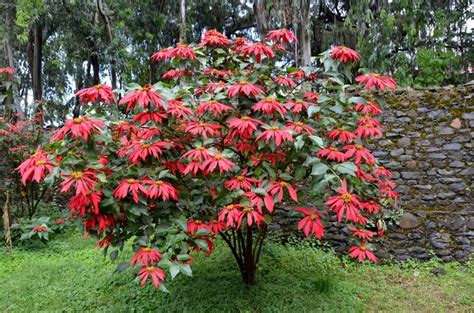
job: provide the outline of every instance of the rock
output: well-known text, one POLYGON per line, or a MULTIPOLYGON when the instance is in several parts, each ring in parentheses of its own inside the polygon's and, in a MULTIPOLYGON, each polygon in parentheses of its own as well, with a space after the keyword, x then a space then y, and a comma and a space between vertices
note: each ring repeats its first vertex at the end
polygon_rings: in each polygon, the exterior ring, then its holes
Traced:
POLYGON ((431 255, 427 253, 422 253, 424 254, 420 254, 416 256, 419 259, 424 261, 427 260, 431 259, 432 257, 431 255))
POLYGON ((427 216, 427 212, 422 210, 418 210, 420 211, 416 211, 415 214, 423 218, 426 218, 427 216))
POLYGON ((395 258, 397 262, 398 261, 405 261, 411 258, 409 257, 411 256, 405 255, 399 255, 395 258))
POLYGON ((452 128, 448 127, 437 127, 436 129, 439 134, 443 135, 447 135, 454 134, 454 130, 452 128))
POLYGON ((444 269, 440 269, 436 268, 434 270, 433 268, 430 272, 435 275, 437 276, 442 275, 446 275, 447 273, 444 269))
POLYGON ((439 179, 439 181, 442 183, 453 183, 462 182, 463 180, 459 178, 451 177, 444 177, 439 179))
POLYGON ((438 119, 444 116, 445 114, 446 113, 442 110, 434 110, 436 111, 432 111, 428 113, 428 117, 432 119, 438 119))
POLYGON ((474 113, 463 113, 462 116, 464 119, 473 120, 474 120, 474 113))
POLYGON ((449 171, 445 169, 437 169, 438 174, 445 176, 449 175, 453 175, 454 174, 454 170, 449 170, 449 171))
POLYGON ((438 256, 450 256, 451 252, 452 254, 452 249, 442 249, 438 250, 435 250, 435 254, 438 256))
POLYGON ((446 150, 457 150, 461 149, 462 145, 458 143, 450 143, 452 144, 447 144, 443 146, 443 149, 446 150))
POLYGON ((401 172, 401 174, 402 178, 407 179, 419 179, 421 176, 419 172, 401 172))
POLYGON ((456 239, 457 242, 462 245, 470 245, 470 240, 467 238, 463 236, 457 236, 456 239))
POLYGON ((432 153, 428 155, 428 158, 433 159, 445 159, 447 156, 445 154, 439 153, 432 153))
POLYGON ((390 154, 390 155, 396 157, 394 156, 399 156, 403 154, 404 153, 404 149, 395 149, 391 151, 390 154))
POLYGON ((406 235, 405 235, 401 233, 389 233, 388 236, 390 239, 401 240, 405 240, 407 238, 406 235))
POLYGON ((417 217, 413 214, 408 212, 405 212, 401 217, 399 222, 399 226, 404 229, 411 229, 415 228, 419 226, 419 221, 417 217))
POLYGON ((465 163, 460 161, 454 161, 450 163, 449 166, 452 167, 457 168, 461 168, 465 166, 465 163))
POLYGON ((461 250, 457 250, 459 251, 454 252, 452 256, 456 259, 459 260, 463 261, 467 259, 468 256, 467 253, 461 250))
POLYGON ((455 118, 455 120, 454 118, 450 124, 451 127, 456 129, 460 129, 462 125, 461 120, 459 118, 455 118))
POLYGON ((413 160, 411 160, 406 163, 407 168, 413 170, 417 168, 417 162, 413 160))
POLYGON ((446 255, 446 256, 441 257, 441 260, 445 262, 450 262, 454 260, 454 257, 450 255, 446 255))
POLYGON ((464 183, 455 183, 450 185, 450 189, 455 192, 460 192, 465 190, 466 189, 466 185, 465 187, 464 183))
POLYGON ((448 229, 456 231, 457 230, 461 229, 465 224, 465 218, 461 216, 452 216, 454 217, 450 217, 445 223, 445 224, 448 229))
POLYGON ((460 175, 467 176, 473 176, 474 174, 474 167, 468 167, 470 168, 463 169, 460 173, 460 175))
POLYGON ((418 189, 426 190, 430 190, 434 187, 431 185, 415 185, 414 187, 418 189))
POLYGON ((421 134, 418 132, 408 132, 407 135, 408 137, 413 138, 417 138, 421 137, 421 134))

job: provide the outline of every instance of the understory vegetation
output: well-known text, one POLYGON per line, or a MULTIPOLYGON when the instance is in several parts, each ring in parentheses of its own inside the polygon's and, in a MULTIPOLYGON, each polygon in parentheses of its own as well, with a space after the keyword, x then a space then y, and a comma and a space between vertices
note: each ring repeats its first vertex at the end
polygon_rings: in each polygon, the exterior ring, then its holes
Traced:
MULTIPOLYGON (((329 311, 342 312, 365 311, 414 311, 418 312, 459 311, 468 311, 474 308, 474 267, 471 262, 463 265, 456 263, 443 264, 433 261, 423 263, 413 262, 387 265, 355 264, 313 247, 308 241, 297 241, 290 245, 283 246, 272 239, 265 244, 263 256, 257 276, 258 285, 249 287, 242 284, 235 262, 222 242, 218 242, 215 253, 208 257, 200 254, 196 259, 192 278, 179 275, 174 282, 167 283, 168 293, 163 293, 150 286, 140 287, 131 280, 133 272, 113 273, 117 266, 107 258, 102 257, 93 240, 81 238, 77 233, 70 232, 50 242, 49 247, 25 250, 18 248, 11 254, 0 252, 0 312, 63 311, 97 311, 120 312, 150 311, 159 312, 300 312, 329 311)), ((132 250, 127 250, 118 258, 127 261, 132 254, 132 250)))

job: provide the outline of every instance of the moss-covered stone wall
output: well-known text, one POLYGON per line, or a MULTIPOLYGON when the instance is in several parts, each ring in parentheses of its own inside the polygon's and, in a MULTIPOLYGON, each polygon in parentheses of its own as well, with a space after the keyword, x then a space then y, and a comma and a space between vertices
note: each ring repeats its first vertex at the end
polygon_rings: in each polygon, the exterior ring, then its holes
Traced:
MULTIPOLYGON (((377 244, 377 255, 381 258, 391 258, 402 261, 411 258, 425 260, 436 256, 446 261, 454 259, 464 261, 473 256, 474 248, 474 169, 473 165, 474 157, 473 143, 474 131, 474 85, 461 87, 398 91, 386 99, 382 121, 384 128, 384 137, 373 150, 380 161, 393 172, 400 199, 400 206, 403 211, 399 221, 391 224, 383 241, 377 244)), ((337 251, 346 251, 350 244, 347 227, 330 216, 331 222, 326 223, 325 241, 330 243, 337 251)), ((283 231, 296 234, 297 218, 282 218, 280 223, 276 227, 283 231)))

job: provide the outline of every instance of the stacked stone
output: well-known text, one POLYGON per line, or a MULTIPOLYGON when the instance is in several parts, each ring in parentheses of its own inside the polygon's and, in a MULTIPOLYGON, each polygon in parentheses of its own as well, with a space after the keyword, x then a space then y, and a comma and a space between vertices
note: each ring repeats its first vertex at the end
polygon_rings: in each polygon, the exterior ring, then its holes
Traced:
MULTIPOLYGON (((473 148, 474 126, 474 85, 460 87, 397 91, 393 96, 386 99, 382 121, 384 128, 384 138, 372 150, 381 163, 393 173, 400 199, 400 206, 404 212, 398 224, 390 225, 385 240, 379 245, 377 255, 382 258, 393 258, 401 261, 410 258, 425 260, 436 256, 446 261, 455 260, 464 261, 473 256, 474 246, 474 200, 473 196, 474 184, 474 152, 473 148)), ((331 215, 326 228, 325 240, 338 251, 345 251, 349 245, 346 225, 337 223, 331 215)), ((277 219, 280 223, 275 227, 286 234, 296 234, 297 219, 285 217, 284 211, 277 219)))

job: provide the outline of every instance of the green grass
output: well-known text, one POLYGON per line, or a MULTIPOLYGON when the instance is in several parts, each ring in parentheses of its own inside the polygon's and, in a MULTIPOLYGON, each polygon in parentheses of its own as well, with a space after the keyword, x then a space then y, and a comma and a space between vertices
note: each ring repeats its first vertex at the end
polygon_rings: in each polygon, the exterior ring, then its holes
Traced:
MULTIPOLYGON (((134 284, 132 272, 112 274, 116 265, 103 258, 91 240, 81 239, 79 235, 70 234, 51 242, 50 247, 31 251, 16 250, 12 255, 0 252, 0 312, 74 311, 133 312, 149 311, 158 312, 311 312, 322 311, 347 312, 376 311, 405 312, 474 311, 474 265, 441 264, 434 261, 426 263, 409 262, 402 265, 383 265, 357 264, 336 258, 332 254, 315 249, 303 244, 290 247, 269 242, 265 247, 258 275, 258 285, 253 287, 244 286, 240 281, 239 273, 230 254, 221 242, 211 257, 199 256, 193 268, 193 278, 179 276, 172 282, 167 283, 170 294, 163 293, 149 286, 141 287, 134 284), (447 275, 435 276, 429 271, 434 268, 443 268, 447 275)), ((128 249, 122 257, 129 257, 131 253, 128 249)))

